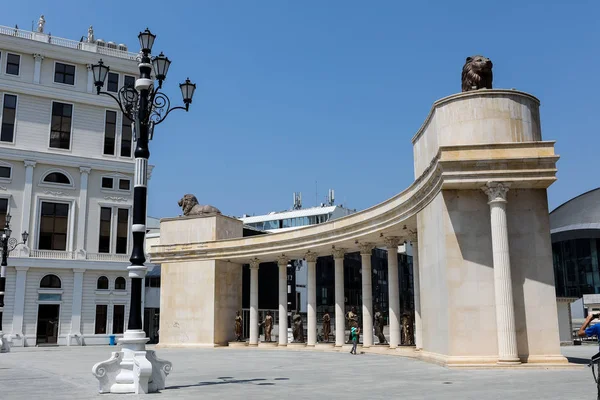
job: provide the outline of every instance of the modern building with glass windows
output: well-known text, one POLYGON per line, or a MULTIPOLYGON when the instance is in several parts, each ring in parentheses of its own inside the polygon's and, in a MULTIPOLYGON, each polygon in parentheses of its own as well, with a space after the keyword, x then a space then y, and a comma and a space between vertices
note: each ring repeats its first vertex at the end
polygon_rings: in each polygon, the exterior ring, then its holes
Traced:
POLYGON ((3 326, 3 333, 14 346, 108 344, 111 336, 123 334, 128 313, 130 282, 126 270, 131 251, 132 194, 134 169, 131 122, 125 118, 109 97, 96 95, 90 66, 101 58, 111 65, 107 90, 116 94, 120 86, 132 84, 138 71, 137 54, 128 52, 126 46, 95 39, 91 27, 87 38, 80 41, 64 39, 47 34, 43 25, 35 32, 0 25, 0 225, 4 226, 6 215, 11 214, 10 226, 14 237, 19 238, 24 230, 30 234, 26 245, 19 245, 8 258, 3 326))
MULTIPOLYGON (((576 328, 589 311, 600 311, 600 291, 600 187, 582 194, 570 200, 558 207, 550 213, 550 220, 556 293, 559 304, 559 319, 561 331, 561 340, 567 337, 565 320, 572 321, 576 328)), ((569 329, 572 333, 573 325, 569 329)))

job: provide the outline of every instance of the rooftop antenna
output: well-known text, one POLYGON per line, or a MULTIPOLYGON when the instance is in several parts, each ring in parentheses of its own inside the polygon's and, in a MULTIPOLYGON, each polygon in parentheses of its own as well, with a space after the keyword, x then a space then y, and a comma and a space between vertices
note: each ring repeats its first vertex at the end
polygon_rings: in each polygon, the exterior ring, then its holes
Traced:
POLYGON ((329 206, 333 206, 335 201, 334 192, 334 190, 329 188, 327 201, 329 206))

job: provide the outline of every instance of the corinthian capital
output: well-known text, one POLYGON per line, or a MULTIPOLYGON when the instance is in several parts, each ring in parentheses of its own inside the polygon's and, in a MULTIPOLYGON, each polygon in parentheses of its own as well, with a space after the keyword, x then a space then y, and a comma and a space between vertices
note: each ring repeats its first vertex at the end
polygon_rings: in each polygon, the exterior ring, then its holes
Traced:
POLYGON ((384 242, 387 249, 393 248, 397 248, 401 242, 401 238, 396 236, 390 236, 384 238, 384 242))
POLYGON ((260 260, 257 258, 253 258, 255 259, 250 260, 250 264, 249 264, 251 269, 258 269, 260 264, 260 260))
POLYGON ((308 251, 305 255, 305 260, 308 262, 316 262, 318 257, 318 254, 313 252, 308 251))
POLYGON ((507 193, 511 184, 506 183, 496 182, 488 182, 482 189, 488 196, 489 203, 500 202, 507 202, 507 193))
POLYGON ((334 248, 332 252, 333 254, 334 259, 343 259, 345 255, 346 251, 346 249, 340 248, 334 248))
POLYGON ((277 262, 278 266, 287 266, 288 262, 289 262, 289 258, 284 254, 280 255, 282 256, 277 257, 277 262))
POLYGON ((359 243, 360 254, 362 255, 366 255, 370 256, 372 253, 372 251, 375 247, 376 246, 372 243, 361 243, 360 245, 359 243))

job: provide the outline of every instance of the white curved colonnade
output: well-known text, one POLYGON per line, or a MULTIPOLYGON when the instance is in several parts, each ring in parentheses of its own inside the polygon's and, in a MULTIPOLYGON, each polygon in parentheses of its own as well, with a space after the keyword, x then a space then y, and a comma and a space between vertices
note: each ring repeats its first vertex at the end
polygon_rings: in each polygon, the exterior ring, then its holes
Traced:
MULTIPOLYGON (((369 269, 371 249, 376 246, 388 249, 389 282, 397 282, 397 249, 400 241, 412 241, 414 247, 415 337, 419 357, 448 365, 475 364, 562 363, 567 361, 560 355, 546 192, 546 188, 555 181, 557 157, 554 153, 554 142, 542 142, 538 99, 528 94, 513 90, 484 89, 449 96, 436 102, 420 130, 413 138, 415 181, 410 187, 384 202, 358 213, 323 224, 275 234, 243 237, 241 221, 222 216, 168 218, 161 221, 160 245, 151 247, 152 260, 162 264, 160 346, 213 346, 227 343, 232 336, 232 323, 235 312, 241 308, 241 265, 251 265, 250 314, 250 345, 258 344, 258 286, 258 269, 261 262, 277 262, 285 280, 280 286, 280 312, 287 312, 287 286, 284 269, 290 259, 306 259, 308 263, 308 347, 316 344, 316 300, 314 271, 317 257, 333 255, 335 262, 335 326, 336 346, 342 346, 344 339, 343 257, 345 253, 361 251, 364 271, 369 269)), ((389 284, 390 349, 394 349, 400 341, 399 288, 389 284)), ((372 300, 363 295, 362 320, 367 333, 372 326, 372 300)), ((363 279, 363 293, 370 292, 370 281, 363 279)), ((287 345, 287 334, 280 334, 279 346, 287 345)), ((363 348, 371 345, 372 339, 364 337, 363 348)))

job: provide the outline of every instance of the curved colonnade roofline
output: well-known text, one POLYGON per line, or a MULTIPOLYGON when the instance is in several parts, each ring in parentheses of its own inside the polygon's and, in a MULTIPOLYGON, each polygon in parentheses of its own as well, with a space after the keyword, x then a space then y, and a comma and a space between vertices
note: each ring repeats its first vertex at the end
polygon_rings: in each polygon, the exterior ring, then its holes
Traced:
MULTIPOLYGON (((360 212, 325 223, 285 232, 241 238, 191 243, 164 244, 152 246, 151 253, 152 261, 157 263, 189 259, 200 260, 227 260, 238 263, 248 263, 252 259, 257 258, 264 262, 273 261, 282 254, 292 259, 301 259, 309 250, 322 256, 331 255, 334 248, 345 249, 349 252, 358 251, 360 242, 367 242, 384 247, 384 237, 396 236, 409 241, 417 226, 416 215, 443 189, 469 189, 478 190, 491 181, 510 182, 512 188, 546 188, 555 181, 557 155, 554 155, 554 141, 519 141, 488 144, 446 145, 436 138, 434 148, 424 150, 434 157, 415 181, 407 189, 383 202, 360 212)), ((491 89, 461 93, 446 97, 435 102, 424 123, 412 140, 414 145, 434 119, 436 110, 443 106, 456 101, 482 97, 494 97, 527 98, 521 101, 533 101, 539 104, 539 100, 529 94, 513 90, 491 89)), ((169 218, 162 221, 174 220, 169 218)))

